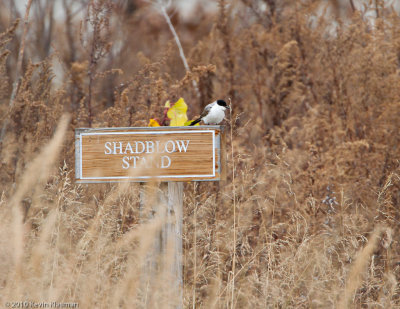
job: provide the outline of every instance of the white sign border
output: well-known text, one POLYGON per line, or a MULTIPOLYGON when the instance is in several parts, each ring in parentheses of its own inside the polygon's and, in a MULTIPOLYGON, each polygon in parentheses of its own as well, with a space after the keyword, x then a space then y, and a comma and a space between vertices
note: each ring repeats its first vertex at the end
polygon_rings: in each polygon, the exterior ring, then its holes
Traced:
POLYGON ((79 157, 80 179, 78 180, 115 180, 124 179, 128 180, 141 179, 151 179, 174 178, 194 178, 215 177, 216 173, 215 164, 216 157, 215 138, 215 130, 194 130, 172 131, 136 131, 126 131, 120 132, 116 131, 110 132, 85 132, 79 133, 79 143, 80 159, 79 157), (180 133, 212 133, 213 149, 213 174, 197 175, 172 175, 150 176, 139 176, 131 177, 133 176, 94 177, 82 177, 82 136, 97 135, 108 135, 145 134, 178 134, 180 133))

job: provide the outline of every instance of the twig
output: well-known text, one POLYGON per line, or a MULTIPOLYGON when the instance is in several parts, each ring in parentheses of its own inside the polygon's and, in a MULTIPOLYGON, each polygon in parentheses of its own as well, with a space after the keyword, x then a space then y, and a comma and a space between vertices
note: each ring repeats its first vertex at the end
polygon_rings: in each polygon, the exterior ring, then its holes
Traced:
POLYGON ((181 58, 186 71, 190 73, 190 69, 187 60, 185 56, 184 51, 179 38, 171 21, 166 11, 165 6, 163 6, 161 5, 160 7, 162 14, 166 21, 169 27, 169 28, 173 35, 176 43, 179 50, 180 56, 181 58))
MULTIPOLYGON (((180 58, 181 58, 186 71, 187 72, 191 72, 191 71, 184 53, 183 47, 182 46, 178 35, 166 11, 166 9, 167 5, 163 4, 162 1, 157 1, 158 4, 162 14, 166 21, 172 34, 173 34, 176 44, 179 50, 180 58)), ((200 93, 197 82, 194 80, 192 80, 192 84, 195 90, 198 97, 200 97, 200 93)))
POLYGON ((97 63, 97 58, 95 57, 96 49, 98 43, 97 41, 99 37, 100 30, 99 25, 98 12, 93 1, 89 3, 88 12, 88 20, 90 15, 90 7, 91 5, 94 12, 93 28, 91 47, 90 54, 90 61, 88 73, 89 80, 88 91, 87 103, 88 113, 88 124, 90 128, 92 125, 92 107, 91 105, 92 101, 92 97, 94 77, 94 73, 95 67, 97 63))
POLYGON ((75 48, 75 44, 71 28, 72 28, 72 16, 71 11, 68 5, 67 4, 67 0, 63 0, 62 5, 63 3, 63 8, 65 12, 66 16, 65 21, 65 28, 69 49, 69 55, 68 62, 71 63, 75 61, 76 57, 75 48))
POLYGON ((27 4, 24 18, 23 33, 21 40, 21 43, 19 52, 17 60, 16 75, 16 79, 13 85, 12 95, 11 95, 9 104, 10 108, 13 105, 21 78, 22 72, 22 65, 25 47, 25 43, 26 37, 28 31, 29 17, 30 10, 33 0, 27 0, 27 4))
MULTIPOLYGON (((15 81, 14 81, 11 95, 9 103, 9 110, 13 107, 15 99, 22 77, 22 65, 25 47, 25 43, 26 37, 28 31, 29 17, 30 10, 33 0, 27 0, 26 10, 25 12, 23 30, 23 34, 22 34, 20 47, 17 60, 16 72, 15 81)), ((3 139, 7 130, 7 127, 9 122, 9 118, 6 118, 3 125, 0 136, 0 150, 1 150, 3 139)))
POLYGON ((194 229, 194 257, 194 261, 193 282, 193 286, 192 299, 193 305, 192 303, 192 308, 195 309, 196 305, 196 289, 197 269, 197 212, 196 193, 196 189, 197 183, 193 181, 193 187, 194 195, 193 193, 194 207, 194 223, 193 221, 194 229))
POLYGON ((362 282, 362 275, 366 268, 370 259, 379 243, 380 237, 383 230, 379 225, 373 232, 367 244, 358 254, 350 269, 347 280, 345 288, 341 295, 342 296, 337 308, 349 308, 349 303, 354 294, 362 282))
POLYGON ((52 35, 54 26, 54 1, 50 0, 50 1, 46 3, 46 11, 48 11, 49 17, 49 24, 46 36, 44 43, 44 51, 45 57, 48 57, 50 51, 52 35))
POLYGON ((250 263, 254 261, 255 258, 270 246, 266 246, 262 248, 251 257, 240 269, 233 277, 229 283, 227 285, 221 292, 217 298, 217 299, 213 305, 213 308, 218 300, 219 299, 220 299, 227 289, 227 288, 231 282, 233 282, 236 277, 238 277, 238 276, 250 263))
POLYGON ((352 8, 352 12, 354 13, 355 12, 355 8, 353 0, 349 0, 351 8, 352 8))
POLYGON ((92 32, 92 38, 89 55, 89 67, 87 73, 89 80, 87 100, 88 124, 91 128, 93 119, 93 110, 92 103, 94 90, 93 89, 96 77, 96 70, 99 62, 109 51, 111 45, 108 41, 110 33, 109 26, 109 13, 112 5, 110 0, 99 2, 92 0, 88 3, 87 20, 91 25, 93 29, 92 32), (104 34, 101 33, 105 30, 104 34))
POLYGON ((228 93, 229 97, 235 100, 235 76, 234 74, 235 64, 232 51, 232 33, 228 29, 228 18, 227 13, 225 8, 226 6, 226 0, 219 0, 218 4, 220 8, 219 21, 216 28, 220 31, 224 48, 225 54, 225 58, 224 65, 227 69, 229 74, 228 78, 230 84, 228 93))
POLYGON ((375 0, 375 6, 376 18, 379 18, 380 17, 378 5, 378 0, 375 0))
POLYGON ((233 136, 233 132, 232 109, 232 105, 231 98, 229 98, 230 104, 230 127, 231 145, 231 149, 232 171, 232 179, 233 201, 233 221, 234 219, 233 227, 233 247, 232 270, 232 287, 231 304, 231 308, 233 309, 234 307, 234 294, 235 284, 235 280, 236 252, 236 199, 235 176, 235 168, 234 157, 233 136))

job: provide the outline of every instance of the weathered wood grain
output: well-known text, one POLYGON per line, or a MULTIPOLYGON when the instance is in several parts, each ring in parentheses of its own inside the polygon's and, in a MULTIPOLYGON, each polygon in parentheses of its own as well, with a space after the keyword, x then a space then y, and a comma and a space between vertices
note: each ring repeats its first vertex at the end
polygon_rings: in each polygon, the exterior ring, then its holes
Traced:
POLYGON ((140 181, 158 180, 163 181, 188 181, 219 180, 221 174, 224 170, 225 160, 223 159, 221 165, 221 157, 225 159, 225 143, 224 132, 220 126, 200 126, 196 127, 170 127, 148 128, 115 128, 93 129, 76 129, 76 176, 77 182, 85 183, 100 182, 140 181))

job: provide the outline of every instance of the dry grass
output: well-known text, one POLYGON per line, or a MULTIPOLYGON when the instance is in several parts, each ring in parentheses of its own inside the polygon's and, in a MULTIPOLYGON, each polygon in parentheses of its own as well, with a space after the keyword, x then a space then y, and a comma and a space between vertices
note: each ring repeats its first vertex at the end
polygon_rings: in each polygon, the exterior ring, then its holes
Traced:
POLYGON ((164 199, 158 185, 78 185, 74 183, 73 129, 78 127, 146 126, 149 118, 162 118, 164 102, 183 96, 188 103, 190 116, 194 117, 213 98, 231 98, 234 109, 230 123, 228 181, 221 183, 185 183, 183 241, 183 299, 185 308, 394 308, 400 307, 400 230, 399 128, 400 124, 400 22, 397 14, 376 4, 372 9, 379 17, 371 23, 351 0, 345 9, 335 1, 232 1, 221 1, 216 15, 201 13, 189 23, 169 12, 187 59, 189 71, 183 66, 179 51, 163 15, 139 1, 132 7, 125 1, 63 1, 66 19, 55 20, 50 1, 32 1, 29 30, 22 46, 23 24, 13 23, 17 18, 12 2, 0 3, 0 91, 0 127, 7 123, 1 147, 0 190, 0 304, 10 301, 44 301, 77 302, 81 308, 171 308, 176 301, 168 272, 173 261, 169 250, 157 258, 156 267, 149 272, 149 258, 165 221, 160 216, 164 199), (144 189, 152 198, 141 204, 139 198, 144 189), (74 13, 80 2, 85 4, 82 16, 74 13), (24 51, 20 70, 18 58, 22 47, 24 51), (46 6, 47 10, 38 10, 38 3, 46 6), (6 8, 15 15, 4 15, 6 8))

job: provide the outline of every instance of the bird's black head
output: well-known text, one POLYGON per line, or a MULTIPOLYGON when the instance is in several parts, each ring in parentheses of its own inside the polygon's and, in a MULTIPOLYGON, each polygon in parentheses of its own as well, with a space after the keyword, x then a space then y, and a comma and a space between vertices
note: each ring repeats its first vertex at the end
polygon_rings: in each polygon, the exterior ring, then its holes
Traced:
POLYGON ((228 104, 223 100, 217 100, 217 104, 224 107, 228 108, 230 107, 226 105, 228 104))

